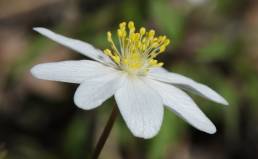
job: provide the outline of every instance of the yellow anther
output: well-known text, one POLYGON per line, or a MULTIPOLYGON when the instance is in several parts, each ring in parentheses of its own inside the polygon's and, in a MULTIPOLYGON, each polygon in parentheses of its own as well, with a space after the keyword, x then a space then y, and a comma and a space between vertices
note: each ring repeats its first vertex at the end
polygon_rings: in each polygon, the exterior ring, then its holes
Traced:
POLYGON ((117 32, 118 39, 119 41, 120 47, 118 50, 117 48, 113 40, 112 41, 112 36, 111 32, 107 32, 107 38, 111 45, 112 50, 107 49, 103 52, 112 59, 114 63, 115 63, 123 70, 132 73, 138 73, 144 74, 149 71, 151 67, 159 67, 163 65, 163 63, 156 60, 156 56, 165 51, 166 47, 170 44, 170 40, 165 36, 155 37, 155 31, 151 30, 147 31, 145 27, 141 27, 137 33, 135 27, 133 20, 127 23, 125 22, 120 23, 117 32))
POLYGON ((162 41, 164 37, 163 36, 159 36, 158 39, 159 42, 163 42, 162 41))
POLYGON ((126 25, 126 22, 123 22, 119 24, 119 26, 121 29, 125 29, 126 25))
POLYGON ((146 30, 144 27, 141 27, 140 30, 140 34, 143 35, 145 34, 146 30))
POLYGON ((112 42, 112 35, 110 31, 108 31, 107 34, 107 38, 109 42, 112 42))
POLYGON ((152 47, 157 48, 159 45, 159 43, 155 42, 152 44, 152 47))
POLYGON ((160 51, 159 52, 161 53, 165 51, 166 47, 167 46, 163 45, 160 47, 160 51))
POLYGON ((157 60, 151 59, 149 62, 149 64, 153 66, 157 64, 157 60))
POLYGON ((150 30, 149 33, 149 37, 152 38, 155 36, 155 31, 154 30, 150 30))
POLYGON ((167 38, 164 42, 164 46, 165 44, 166 46, 170 44, 170 40, 168 39, 167 38))
POLYGON ((166 36, 161 36, 161 41, 165 41, 166 40, 166 36))
POLYGON ((130 21, 128 24, 128 28, 131 29, 135 28, 134 23, 135 22, 130 21))
POLYGON ((108 49, 105 49, 104 52, 106 55, 111 56, 112 56, 112 52, 108 49))
POLYGON ((157 64, 158 67, 162 67, 164 64, 165 63, 161 62, 157 64))
POLYGON ((157 42, 158 40, 158 38, 154 37, 156 38, 153 38, 152 42, 157 42))
POLYGON ((120 57, 118 56, 112 56, 113 60, 118 64, 120 64, 120 57))

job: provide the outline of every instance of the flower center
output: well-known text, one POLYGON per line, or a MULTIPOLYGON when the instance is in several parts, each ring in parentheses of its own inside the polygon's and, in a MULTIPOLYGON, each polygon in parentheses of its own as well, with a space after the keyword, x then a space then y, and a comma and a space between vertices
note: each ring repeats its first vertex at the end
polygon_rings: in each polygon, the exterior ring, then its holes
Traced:
POLYGON ((161 36, 155 37, 155 31, 153 30, 146 31, 145 27, 141 27, 137 33, 134 24, 134 22, 130 21, 129 23, 123 22, 119 24, 119 29, 117 30, 117 34, 120 48, 118 49, 113 41, 111 32, 107 32, 107 37, 108 41, 111 45, 112 50, 108 49, 104 50, 104 53, 110 57, 119 67, 121 69, 129 73, 138 74, 146 74, 151 67, 160 67, 164 64, 162 62, 158 62, 155 58, 160 54, 164 52, 167 46, 169 45, 170 41, 166 36, 161 36))

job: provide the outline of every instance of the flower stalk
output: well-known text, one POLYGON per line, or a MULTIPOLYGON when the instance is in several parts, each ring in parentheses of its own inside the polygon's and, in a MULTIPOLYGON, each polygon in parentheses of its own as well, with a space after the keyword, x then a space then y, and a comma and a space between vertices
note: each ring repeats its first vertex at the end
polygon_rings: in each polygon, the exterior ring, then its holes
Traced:
POLYGON ((114 124, 115 120, 116 119, 118 110, 117 111, 117 106, 114 106, 110 116, 106 125, 98 141, 94 151, 93 154, 92 159, 98 159, 99 156, 105 144, 107 139, 109 136, 114 124))

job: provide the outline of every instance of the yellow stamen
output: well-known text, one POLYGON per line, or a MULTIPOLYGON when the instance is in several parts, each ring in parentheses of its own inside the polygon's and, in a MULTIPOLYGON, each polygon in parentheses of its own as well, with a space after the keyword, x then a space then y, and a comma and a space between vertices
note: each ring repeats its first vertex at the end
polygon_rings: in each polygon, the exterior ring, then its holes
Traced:
POLYGON ((143 35, 145 34, 146 30, 143 26, 141 29, 140 27, 140 34, 143 35))
POLYGON ((155 57, 165 51, 166 47, 170 44, 170 40, 165 36, 161 36, 155 37, 155 31, 151 29, 151 30, 147 31, 144 27, 140 27, 139 32, 136 31, 135 26, 133 21, 127 22, 129 23, 124 22, 120 23, 117 32, 118 39, 120 46, 119 52, 113 41, 111 32, 107 32, 107 40, 111 45, 112 51, 108 49, 104 50, 104 53, 112 59, 121 69, 130 73, 139 74, 144 74, 149 71, 150 67, 160 67, 164 64, 162 62, 158 62, 155 57))

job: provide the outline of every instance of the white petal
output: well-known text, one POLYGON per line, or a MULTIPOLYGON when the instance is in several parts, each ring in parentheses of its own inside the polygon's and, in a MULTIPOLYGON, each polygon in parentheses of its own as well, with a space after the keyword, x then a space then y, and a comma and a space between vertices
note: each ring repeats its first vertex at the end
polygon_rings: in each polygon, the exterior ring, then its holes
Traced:
POLYGON ((150 72, 151 70, 151 73, 164 73, 168 72, 165 68, 161 67, 155 67, 151 68, 150 72))
POLYGON ((32 29, 43 35, 49 38, 54 41, 58 42, 58 43, 70 48, 84 55, 97 61, 102 62, 106 64, 114 64, 110 59, 110 58, 105 55, 101 50, 95 48, 91 45, 85 42, 78 40, 66 37, 59 34, 57 34, 45 28, 37 27, 32 29))
POLYGON ((115 98, 117 102, 120 111, 127 125, 133 134, 138 137, 145 138, 151 138, 157 134, 160 129, 162 123, 164 110, 163 109, 161 97, 152 89, 144 83, 141 79, 137 79, 132 77, 128 77, 128 79, 124 82, 122 87, 115 93, 115 98))
POLYGON ((84 81, 78 88, 75 93, 74 97, 74 101, 77 106, 83 109, 89 110, 95 108, 99 106, 106 100, 112 96, 115 92, 121 85, 124 78, 123 74, 117 71, 98 78, 94 78, 89 80, 84 81))
POLYGON ((199 108, 195 103, 186 93, 175 87, 171 85, 149 79, 147 81, 152 87, 155 90, 159 93, 162 98, 164 104, 178 115, 188 122, 190 124, 196 128, 202 131, 212 134, 216 132, 216 128, 214 125, 205 115, 199 108))
POLYGON ((94 78, 99 77, 97 76, 102 76, 109 73, 114 71, 114 69, 110 67, 108 67, 100 63, 94 61, 88 60, 82 60, 78 61, 69 61, 55 62, 49 63, 39 64, 35 66, 31 69, 31 73, 36 77, 40 79, 48 80, 65 82, 74 83, 80 83, 84 81, 85 79, 94 78))
POLYGON ((150 70, 148 77, 149 78, 165 82, 173 84, 178 86, 184 89, 192 91, 192 92, 202 96, 213 101, 221 104, 228 105, 228 103, 223 97, 213 90, 207 86, 203 84, 196 82, 191 79, 179 74, 170 72, 150 70))

